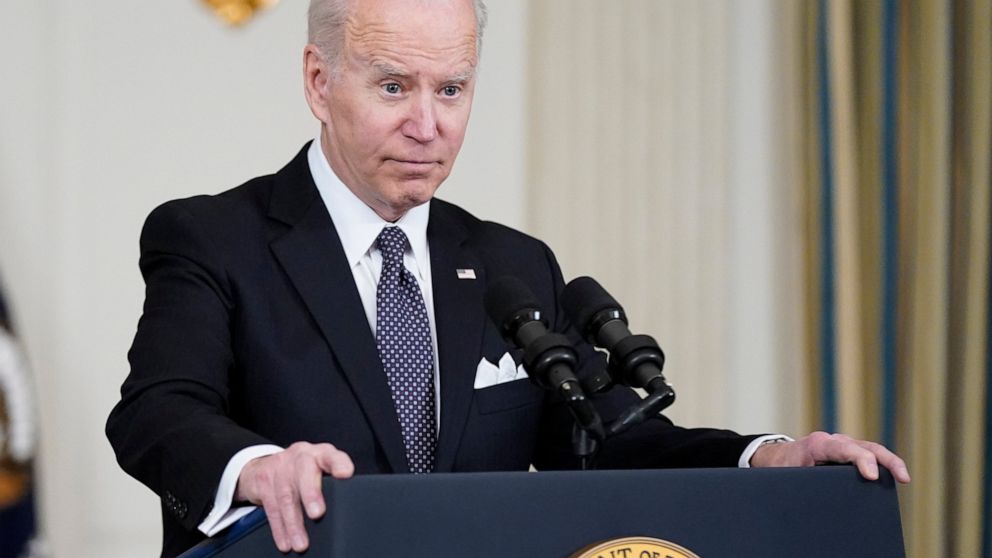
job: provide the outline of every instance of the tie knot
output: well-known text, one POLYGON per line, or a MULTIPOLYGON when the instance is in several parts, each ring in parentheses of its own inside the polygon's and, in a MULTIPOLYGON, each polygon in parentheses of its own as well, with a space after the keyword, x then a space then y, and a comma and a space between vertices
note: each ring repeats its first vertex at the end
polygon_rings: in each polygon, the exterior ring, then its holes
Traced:
POLYGON ((400 228, 395 226, 386 226, 380 233, 377 239, 377 245, 382 255, 384 263, 389 264, 402 264, 404 254, 409 244, 408 238, 400 228))

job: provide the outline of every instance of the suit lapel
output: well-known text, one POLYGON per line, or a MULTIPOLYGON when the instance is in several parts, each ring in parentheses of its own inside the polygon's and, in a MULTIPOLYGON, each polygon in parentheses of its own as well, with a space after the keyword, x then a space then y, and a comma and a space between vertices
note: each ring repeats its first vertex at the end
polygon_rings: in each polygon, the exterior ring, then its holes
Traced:
POLYGON ((435 471, 446 472, 452 469, 460 440, 466 423, 472 399, 475 374, 481 352, 481 345, 486 317, 483 310, 482 300, 485 277, 481 263, 464 243, 467 235, 465 229, 453 220, 442 202, 433 202, 428 229, 428 240, 430 247, 432 282, 439 355, 441 388, 441 421, 435 471), (457 269, 473 269, 476 279, 458 279, 457 269))
POLYGON ((305 149, 277 175, 270 205, 270 217, 291 225, 290 229, 271 243, 271 249, 303 299, 324 337, 330 346, 381 445, 394 472, 408 472, 402 435, 388 385, 357 289, 337 233, 331 219, 318 194, 308 167, 305 149))

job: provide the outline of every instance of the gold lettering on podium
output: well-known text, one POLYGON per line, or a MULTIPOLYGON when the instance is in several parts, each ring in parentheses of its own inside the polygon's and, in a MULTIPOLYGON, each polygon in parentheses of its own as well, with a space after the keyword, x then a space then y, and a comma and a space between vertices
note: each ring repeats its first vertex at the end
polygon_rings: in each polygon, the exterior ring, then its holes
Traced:
POLYGON ((670 542, 659 539, 646 537, 628 537, 615 539, 595 544, 585 548, 573 554, 571 558, 701 558, 696 554, 683 547, 670 542))

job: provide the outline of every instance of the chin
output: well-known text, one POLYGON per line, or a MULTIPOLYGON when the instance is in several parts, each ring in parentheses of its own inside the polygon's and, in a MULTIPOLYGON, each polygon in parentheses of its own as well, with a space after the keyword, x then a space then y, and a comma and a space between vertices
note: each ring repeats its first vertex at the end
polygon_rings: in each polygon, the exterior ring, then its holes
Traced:
POLYGON ((404 212, 408 210, 426 203, 432 199, 433 195, 433 191, 428 194, 406 196, 400 201, 399 205, 404 207, 404 212))
POLYGON ((400 218, 408 211, 429 201, 432 197, 431 193, 411 192, 407 191, 381 199, 387 214, 376 210, 379 215, 388 221, 394 221, 400 218))
POLYGON ((417 179, 403 181, 397 185, 395 200, 401 204, 413 207, 427 202, 433 197, 440 185, 440 180, 429 178, 415 178, 417 179))

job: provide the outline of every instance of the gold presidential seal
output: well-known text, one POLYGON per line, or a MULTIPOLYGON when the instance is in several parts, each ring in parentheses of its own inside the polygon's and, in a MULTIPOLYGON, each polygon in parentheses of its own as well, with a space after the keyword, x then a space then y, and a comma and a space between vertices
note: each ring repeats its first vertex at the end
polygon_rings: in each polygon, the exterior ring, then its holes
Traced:
POLYGON ((659 539, 646 537, 627 537, 610 540, 587 547, 574 554, 571 558, 700 558, 697 554, 679 545, 659 539))

